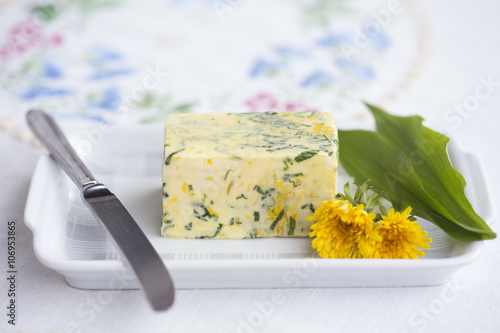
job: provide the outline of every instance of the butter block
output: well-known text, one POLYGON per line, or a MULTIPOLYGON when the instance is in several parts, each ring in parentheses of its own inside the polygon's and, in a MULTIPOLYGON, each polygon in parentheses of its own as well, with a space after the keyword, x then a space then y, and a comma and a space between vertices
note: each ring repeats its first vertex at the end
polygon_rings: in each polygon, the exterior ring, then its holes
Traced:
POLYGON ((304 237, 308 235, 312 223, 306 220, 321 203, 334 197, 338 170, 338 136, 333 116, 326 112, 268 112, 262 113, 200 114, 172 114, 166 118, 163 170, 163 223, 161 229, 162 236, 176 238, 198 238, 235 239, 269 237, 304 237))

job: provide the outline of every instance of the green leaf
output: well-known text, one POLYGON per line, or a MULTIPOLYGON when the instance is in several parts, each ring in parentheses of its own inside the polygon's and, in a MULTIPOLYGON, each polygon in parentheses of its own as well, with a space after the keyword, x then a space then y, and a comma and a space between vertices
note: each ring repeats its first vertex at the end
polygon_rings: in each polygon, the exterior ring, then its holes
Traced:
POLYGON ((294 231, 296 226, 296 221, 293 217, 289 217, 289 227, 288 234, 289 236, 294 235, 294 231))
POLYGON ((153 105, 155 101, 155 95, 148 91, 146 93, 141 101, 137 102, 137 105, 145 108, 149 108, 149 107, 153 106, 153 105))
POLYGON ((318 153, 318 151, 304 151, 295 157, 295 161, 299 163, 305 160, 309 159, 318 153))
POLYGON ((255 210, 253 214, 254 217, 254 221, 257 222, 260 220, 260 212, 256 211, 255 210))
POLYGON ((274 230, 278 223, 282 218, 284 216, 284 212, 286 211, 282 210, 281 211, 273 222, 270 227, 270 230, 274 230))
POLYGON ((47 23, 55 19, 59 14, 60 8, 58 9, 55 5, 51 4, 46 4, 48 5, 36 5, 31 8, 31 12, 33 15, 37 15, 40 19, 46 23, 47 23))
POLYGON ((166 118, 162 115, 154 115, 156 116, 146 117, 141 119, 140 122, 144 124, 155 123, 163 122, 165 119, 166 118))
POLYGON ((420 116, 401 117, 393 116, 371 105, 367 105, 374 116, 377 124, 377 132, 363 131, 339 131, 340 151, 340 160, 345 169, 360 184, 369 179, 372 186, 377 189, 392 203, 395 209, 401 210, 411 205, 415 215, 433 222, 454 238, 469 241, 495 238, 496 236, 484 221, 474 211, 464 192, 466 182, 460 173, 452 167, 447 152, 448 138, 422 125, 423 120, 420 116))
MULTIPOLYGON (((483 230, 491 231, 482 218, 476 214, 472 206, 465 195, 464 189, 466 185, 465 179, 451 164, 447 151, 447 146, 449 142, 449 138, 422 125, 423 118, 417 116, 409 117, 399 117, 393 116, 371 105, 367 105, 375 117, 378 132, 397 143, 400 148, 405 151, 410 159, 415 170, 421 179, 426 190, 432 197, 437 198, 442 202, 459 225, 463 221, 470 221, 471 226, 483 230)), ((465 227, 469 226, 468 222, 465 227)))
POLYGON ((198 103, 194 102, 188 102, 190 103, 186 103, 178 105, 172 108, 172 111, 178 113, 185 113, 190 112, 193 107, 198 103))
POLYGON ((168 155, 165 161, 165 165, 169 165, 171 163, 171 159, 172 159, 174 155, 180 152, 185 150, 185 148, 183 148, 181 149, 176 151, 171 153, 171 154, 168 155))

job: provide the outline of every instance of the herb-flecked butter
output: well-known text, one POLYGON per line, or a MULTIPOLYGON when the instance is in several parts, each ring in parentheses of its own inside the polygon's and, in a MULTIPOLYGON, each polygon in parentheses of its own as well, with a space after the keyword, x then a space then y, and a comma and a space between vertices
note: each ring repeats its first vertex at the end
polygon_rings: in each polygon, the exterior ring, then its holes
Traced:
POLYGON ((311 222, 306 220, 322 202, 332 198, 335 194, 338 166, 338 136, 333 116, 326 112, 266 112, 259 113, 203 114, 172 114, 166 118, 163 170, 163 222, 161 233, 164 237, 183 238, 235 239, 269 237, 301 237, 309 234, 311 222))

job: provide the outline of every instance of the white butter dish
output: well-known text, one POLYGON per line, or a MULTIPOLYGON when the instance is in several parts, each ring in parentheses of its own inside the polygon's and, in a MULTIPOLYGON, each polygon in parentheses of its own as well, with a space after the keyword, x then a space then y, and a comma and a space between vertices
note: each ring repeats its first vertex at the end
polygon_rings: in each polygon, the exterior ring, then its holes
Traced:
MULTIPOLYGON (((475 259, 483 242, 468 243, 453 240, 435 226, 425 221, 420 222, 434 240, 424 259, 416 260, 348 259, 324 259, 318 258, 309 238, 287 238, 224 240, 194 239, 168 239, 160 235, 162 220, 162 191, 161 187, 163 128, 159 126, 137 126, 102 135, 102 142, 95 142, 92 153, 82 158, 91 171, 117 195, 148 237, 166 264, 177 288, 249 288, 422 286, 442 284, 461 268, 475 259)), ((138 287, 104 232, 83 203, 77 188, 48 156, 41 156, 32 180, 25 211, 25 222, 34 234, 34 251, 40 262, 62 274, 71 286, 92 289, 121 289, 138 287)), ((453 165, 463 174, 468 183, 466 193, 478 213, 489 223, 494 219, 494 211, 480 163, 475 156, 452 145, 449 150, 453 165)), ((83 136, 73 135, 70 139, 75 147, 89 147, 83 136)), ((349 179, 344 170, 339 170, 339 189, 349 179)))

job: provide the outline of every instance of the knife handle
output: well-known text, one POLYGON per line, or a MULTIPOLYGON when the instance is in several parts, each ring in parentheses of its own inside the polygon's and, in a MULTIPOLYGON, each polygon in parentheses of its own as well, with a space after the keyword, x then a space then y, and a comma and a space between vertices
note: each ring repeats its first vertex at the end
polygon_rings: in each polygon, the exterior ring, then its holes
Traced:
POLYGON ((84 187, 91 184, 96 184, 97 182, 91 173, 78 156, 67 140, 59 127, 51 117, 46 112, 39 110, 30 110, 27 114, 27 124, 35 135, 49 151, 51 155, 56 161, 66 172, 75 183, 81 187, 84 187))

